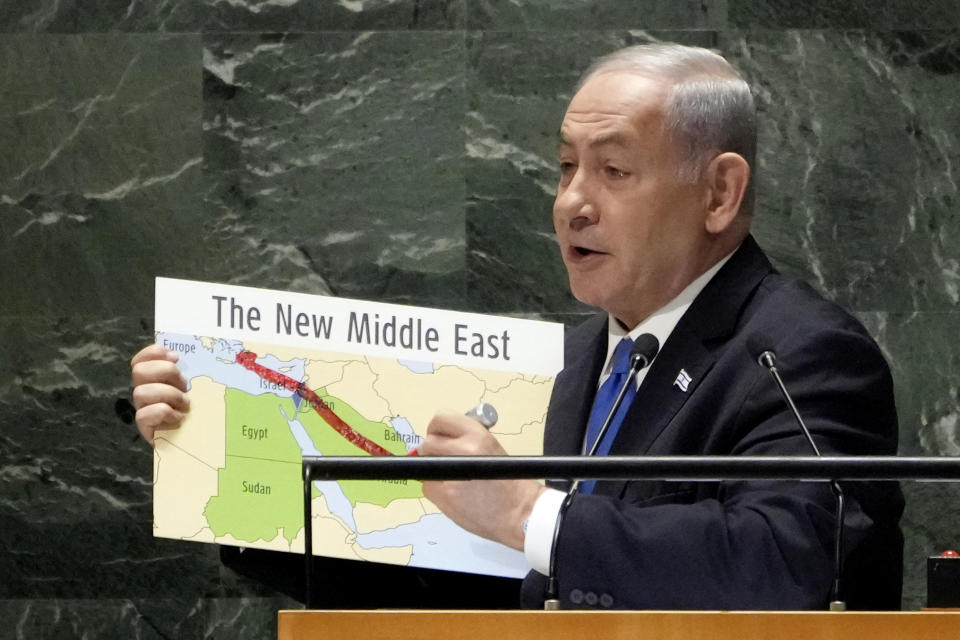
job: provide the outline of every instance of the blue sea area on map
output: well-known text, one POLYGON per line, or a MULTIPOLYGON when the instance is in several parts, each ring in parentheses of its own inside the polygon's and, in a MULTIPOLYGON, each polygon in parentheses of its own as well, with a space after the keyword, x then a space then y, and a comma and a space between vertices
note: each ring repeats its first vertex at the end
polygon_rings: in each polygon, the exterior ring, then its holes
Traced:
POLYGON ((399 416, 390 419, 390 424, 399 435, 404 436, 410 436, 410 438, 404 440, 408 452, 416 448, 421 440, 421 438, 414 430, 412 426, 406 418, 399 416))
POLYGON ((291 419, 281 406, 280 411, 290 427, 290 431, 301 450, 301 455, 306 456, 321 456, 322 454, 316 447, 306 430, 303 424, 296 418, 291 419))
MULTIPOLYGON (((157 343, 163 346, 172 346, 180 356, 178 367, 188 382, 188 390, 194 377, 206 376, 223 385, 254 395, 271 394, 281 398, 290 398, 293 394, 290 390, 267 387, 265 382, 255 373, 244 368, 236 363, 236 356, 245 349, 241 341, 208 338, 212 343, 211 348, 207 348, 197 336, 193 336, 169 333, 158 333, 157 343)), ((302 359, 282 361, 271 355, 259 354, 258 363, 296 380, 304 379, 306 362, 302 359)))
POLYGON ((397 362, 414 373, 421 374, 432 374, 435 370, 434 364, 430 362, 415 361, 409 360, 402 360, 402 359, 397 362))
POLYGON ((441 514, 429 514, 414 523, 400 525, 395 528, 358 535, 356 540, 360 546, 367 549, 413 545, 413 554, 409 563, 414 566, 522 578, 530 569, 522 552, 479 537, 464 530, 441 514))
POLYGON ((327 506, 330 513, 340 518, 354 533, 357 529, 353 514, 353 506, 350 501, 345 495, 340 486, 336 481, 315 481, 313 485, 324 497, 327 506))

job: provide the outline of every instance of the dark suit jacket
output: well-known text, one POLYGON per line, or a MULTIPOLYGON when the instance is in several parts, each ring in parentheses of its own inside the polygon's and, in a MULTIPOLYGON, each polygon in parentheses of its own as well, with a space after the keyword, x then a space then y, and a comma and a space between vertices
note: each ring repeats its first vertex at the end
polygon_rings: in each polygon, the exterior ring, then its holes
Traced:
MULTIPOLYGON (((813 455, 768 371, 755 362, 759 351, 772 349, 785 382, 823 455, 896 453, 897 425, 891 377, 879 349, 857 321, 804 284, 778 275, 750 236, 692 303, 655 359, 612 445, 611 455, 813 455), (692 379, 686 392, 674 383, 682 368, 692 379)), ((772 482, 611 482, 598 482, 594 495, 577 495, 564 516, 556 549, 559 593, 563 608, 595 607, 673 609, 825 609, 833 576, 834 498, 826 483, 772 482)), ((898 525, 904 501, 896 483, 847 483, 845 599, 852 608, 899 608, 902 570, 902 538, 898 525)), ((556 378, 546 423, 545 454, 578 455, 606 349, 608 317, 600 314, 567 334, 564 371, 556 378)), ((545 580, 533 571, 522 586, 525 606, 541 607, 545 580)))

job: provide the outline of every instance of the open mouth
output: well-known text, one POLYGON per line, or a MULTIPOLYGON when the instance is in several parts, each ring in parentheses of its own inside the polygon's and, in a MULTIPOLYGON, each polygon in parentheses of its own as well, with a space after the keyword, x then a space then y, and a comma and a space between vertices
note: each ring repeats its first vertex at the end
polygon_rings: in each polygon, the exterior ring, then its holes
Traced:
POLYGON ((586 247, 578 246, 571 246, 570 250, 574 257, 587 257, 593 255, 603 254, 606 252, 597 251, 586 247))

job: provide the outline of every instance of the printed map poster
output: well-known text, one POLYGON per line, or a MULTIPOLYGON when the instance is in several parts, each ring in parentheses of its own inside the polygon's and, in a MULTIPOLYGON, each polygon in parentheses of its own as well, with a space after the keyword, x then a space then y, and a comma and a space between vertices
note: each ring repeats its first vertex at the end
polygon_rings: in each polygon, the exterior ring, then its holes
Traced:
MULTIPOLYGON (((156 279, 156 342, 180 354, 179 366, 187 382, 191 408, 180 428, 156 432, 154 463, 154 534, 159 537, 304 553, 301 455, 405 455, 420 444, 430 418, 441 408, 464 412, 483 401, 497 408, 500 420, 492 429, 509 454, 540 455, 548 400, 555 375, 562 367, 562 324, 163 278, 156 279)), ((529 570, 522 553, 464 532, 423 497, 421 482, 409 481, 316 481, 313 487, 313 549, 319 555, 520 578, 529 570)))

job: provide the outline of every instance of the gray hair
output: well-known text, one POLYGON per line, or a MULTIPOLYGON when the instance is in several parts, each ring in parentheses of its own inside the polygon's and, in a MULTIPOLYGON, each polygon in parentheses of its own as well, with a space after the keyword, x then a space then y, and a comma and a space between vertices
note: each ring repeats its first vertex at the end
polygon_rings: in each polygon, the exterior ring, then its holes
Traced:
MULTIPOLYGON (((591 77, 602 73, 623 71, 671 83, 666 105, 665 128, 680 152, 679 179, 691 182, 698 181, 706 164, 719 153, 734 152, 744 157, 752 170, 755 166, 756 146, 756 117, 753 99, 748 85, 723 57, 707 49, 669 43, 632 46, 618 50, 595 61, 584 73, 575 88, 578 92, 591 77)), ((752 178, 741 208, 748 215, 752 210, 752 178)))

